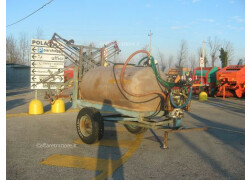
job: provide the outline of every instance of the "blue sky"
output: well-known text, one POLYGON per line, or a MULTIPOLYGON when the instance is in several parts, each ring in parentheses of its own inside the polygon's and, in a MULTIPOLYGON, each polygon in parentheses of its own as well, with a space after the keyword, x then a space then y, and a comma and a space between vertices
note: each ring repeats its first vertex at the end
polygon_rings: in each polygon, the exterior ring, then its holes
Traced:
MULTIPOLYGON (((166 57, 171 54, 175 56, 180 45, 181 40, 186 40, 188 44, 189 54, 193 54, 197 56, 197 48, 202 45, 202 41, 207 39, 209 36, 213 37, 217 36, 221 40, 226 40, 232 42, 234 50, 235 63, 240 58, 245 57, 245 0, 172 0, 158 1, 136 0, 130 1, 121 0, 113 1, 109 0, 101 1, 95 1, 77 0, 73 1, 65 0, 54 0, 52 3, 45 7, 37 13, 25 20, 6 29, 6 36, 11 34, 18 37, 21 32, 27 33, 29 38, 34 38, 38 27, 43 30, 43 39, 50 39, 54 32, 56 32, 67 39, 73 38, 77 44, 87 44, 93 41, 96 45, 100 45, 106 42, 116 40, 120 43, 121 52, 122 57, 126 58, 133 52, 148 44, 149 39, 148 34, 150 30, 153 32, 152 40, 153 56, 157 56, 158 49, 165 54, 166 57)), ((47 0, 38 0, 34 1, 22 0, 6 0, 6 25, 10 24, 29 14, 49 1, 47 0)))

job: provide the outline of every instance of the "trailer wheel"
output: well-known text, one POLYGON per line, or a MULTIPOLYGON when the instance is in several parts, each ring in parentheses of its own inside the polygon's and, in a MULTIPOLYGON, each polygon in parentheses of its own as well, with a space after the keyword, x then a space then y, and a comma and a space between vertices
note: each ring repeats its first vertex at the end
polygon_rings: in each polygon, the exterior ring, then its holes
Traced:
POLYGON ((145 128, 131 125, 125 125, 127 124, 124 125, 127 130, 131 133, 136 134, 141 134, 147 131, 148 129, 149 128, 145 128))
POLYGON ((91 107, 90 109, 92 109, 95 113, 100 114, 97 116, 100 116, 99 127, 99 133, 98 140, 101 140, 104 134, 104 122, 102 117, 100 113, 97 109, 91 107))
POLYGON ((104 131, 104 125, 102 117, 99 111, 98 111, 94 108, 84 108, 80 110, 77 117, 76 124, 77 132, 82 141, 87 144, 91 144, 96 142, 96 141, 101 139, 103 135, 104 131))

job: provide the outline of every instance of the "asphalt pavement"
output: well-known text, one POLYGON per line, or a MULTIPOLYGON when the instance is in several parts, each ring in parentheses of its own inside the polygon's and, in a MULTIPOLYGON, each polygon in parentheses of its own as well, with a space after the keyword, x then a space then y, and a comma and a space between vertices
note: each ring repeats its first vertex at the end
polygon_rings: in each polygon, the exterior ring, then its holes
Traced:
MULTIPOLYGON (((28 104, 34 96, 34 92, 27 89, 15 88, 7 89, 6 99, 7 111, 7 179, 106 179, 208 179, 245 179, 245 99, 228 98, 224 101, 220 98, 211 98, 207 101, 199 102, 196 96, 193 98, 190 112, 185 112, 185 116, 182 124, 187 127, 210 127, 205 131, 194 131, 178 133, 169 133, 168 149, 162 149, 163 131, 149 129, 144 135, 134 135, 130 133, 120 124, 105 122, 105 130, 103 139, 98 143, 91 145, 84 144, 80 141, 76 131, 76 120, 77 112, 70 109, 71 104, 68 100, 64 100, 67 106, 67 113, 57 114, 46 113, 42 115, 28 115, 28 104)), ((50 111, 50 106, 48 101, 43 99, 43 93, 39 94, 45 106, 45 111, 50 111)))

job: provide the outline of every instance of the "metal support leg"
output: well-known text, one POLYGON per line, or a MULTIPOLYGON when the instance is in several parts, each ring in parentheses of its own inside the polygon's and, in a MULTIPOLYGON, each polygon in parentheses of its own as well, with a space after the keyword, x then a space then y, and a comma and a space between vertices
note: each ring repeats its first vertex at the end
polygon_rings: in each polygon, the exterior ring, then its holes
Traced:
POLYGON ((163 149, 167 149, 168 139, 168 132, 166 131, 165 130, 164 135, 163 148, 163 149))
POLYGON ((223 100, 225 100, 225 85, 223 85, 223 100))
POLYGON ((75 67, 74 70, 74 82, 73 93, 72 106, 73 108, 77 108, 77 104, 78 94, 78 67, 75 67))

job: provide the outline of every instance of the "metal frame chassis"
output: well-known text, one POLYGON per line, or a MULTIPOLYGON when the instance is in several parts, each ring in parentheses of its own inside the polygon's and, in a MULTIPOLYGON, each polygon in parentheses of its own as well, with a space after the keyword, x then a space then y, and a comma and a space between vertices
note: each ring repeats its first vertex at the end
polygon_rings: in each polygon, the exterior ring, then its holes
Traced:
MULTIPOLYGON (((153 122, 149 121, 151 119, 144 116, 149 114, 153 112, 139 112, 126 110, 119 108, 117 108, 102 104, 98 104, 86 101, 81 100, 77 100, 77 105, 82 108, 85 107, 93 107, 99 110, 101 113, 104 121, 111 121, 123 124, 132 125, 140 127, 155 129, 163 130, 164 132, 164 138, 162 144, 163 144, 162 148, 167 150, 168 144, 168 133, 186 132, 207 130, 208 128, 209 127, 195 128, 186 128, 182 127, 178 129, 174 129, 169 126, 169 124, 173 122, 173 119, 166 119, 162 121, 157 122, 153 122)), ((162 110, 160 113, 162 116, 164 112, 162 110)), ((160 115, 157 116, 160 117, 160 115)))

